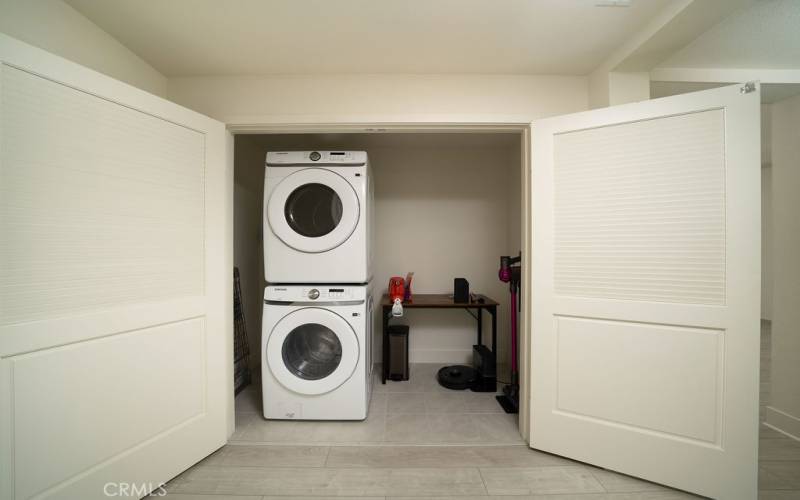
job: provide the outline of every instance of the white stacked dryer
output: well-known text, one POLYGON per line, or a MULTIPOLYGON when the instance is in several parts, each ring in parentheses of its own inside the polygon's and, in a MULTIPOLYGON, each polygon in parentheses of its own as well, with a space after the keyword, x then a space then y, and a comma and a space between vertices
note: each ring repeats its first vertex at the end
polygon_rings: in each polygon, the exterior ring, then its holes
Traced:
POLYGON ((360 420, 366 418, 371 393, 372 287, 373 183, 366 153, 353 151, 267 152, 264 191, 264 257, 266 282, 262 327, 262 379, 264 414, 267 419, 360 420))
POLYGON ((313 151, 309 152, 271 152, 267 154, 264 193, 264 214, 263 221, 265 280, 271 283, 367 283, 371 277, 373 247, 371 243, 373 224, 373 184, 366 152, 342 151, 313 151))

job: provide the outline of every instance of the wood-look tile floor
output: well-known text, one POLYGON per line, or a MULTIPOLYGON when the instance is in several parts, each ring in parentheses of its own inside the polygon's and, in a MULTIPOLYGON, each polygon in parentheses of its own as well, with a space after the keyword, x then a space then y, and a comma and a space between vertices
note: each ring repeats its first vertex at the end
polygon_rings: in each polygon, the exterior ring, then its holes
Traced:
MULTIPOLYGON (((514 417, 504 414, 490 394, 441 390, 432 378, 439 365, 414 365, 410 382, 376 383, 369 418, 363 422, 267 422, 261 415, 260 387, 254 385, 236 397, 237 427, 230 443, 167 484, 167 500, 293 500, 330 498, 475 500, 479 499, 572 500, 679 500, 699 497, 571 460, 529 449, 521 440, 514 417)), ((800 443, 768 428, 761 427, 759 500, 800 500, 800 443)), ((762 332, 762 383, 762 408, 768 401, 770 331, 767 324, 762 332)))

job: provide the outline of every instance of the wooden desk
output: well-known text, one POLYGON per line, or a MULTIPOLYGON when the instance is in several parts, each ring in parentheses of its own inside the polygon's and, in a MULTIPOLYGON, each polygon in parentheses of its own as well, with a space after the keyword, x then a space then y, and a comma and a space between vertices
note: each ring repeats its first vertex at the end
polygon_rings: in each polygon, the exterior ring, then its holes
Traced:
MULTIPOLYGON (((491 351, 496 363, 497 307, 499 303, 482 294, 473 294, 474 300, 468 303, 455 303, 451 295, 445 294, 412 294, 411 299, 403 304, 404 310, 417 308, 436 309, 464 309, 477 320, 477 345, 482 345, 482 314, 484 310, 491 314, 491 351), (476 316, 470 310, 477 310, 476 316)), ((388 294, 384 294, 381 300, 382 316, 382 384, 386 383, 388 372, 388 356, 389 352, 388 345, 388 331, 389 321, 393 317, 391 313, 392 306, 388 294)))

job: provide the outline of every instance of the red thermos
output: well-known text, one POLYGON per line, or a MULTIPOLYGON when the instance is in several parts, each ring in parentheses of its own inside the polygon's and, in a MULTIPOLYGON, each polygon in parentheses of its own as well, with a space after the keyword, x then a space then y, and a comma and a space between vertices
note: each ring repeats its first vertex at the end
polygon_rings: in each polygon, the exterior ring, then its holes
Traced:
POLYGON ((394 276, 390 278, 389 283, 389 287, 388 291, 390 302, 394 303, 397 298, 402 302, 404 298, 405 288, 405 281, 403 277, 394 276))
POLYGON ((390 301, 393 305, 392 310, 392 315, 398 317, 403 315, 402 302, 404 298, 405 288, 405 282, 404 278, 395 276, 395 277, 390 278, 388 292, 390 301))

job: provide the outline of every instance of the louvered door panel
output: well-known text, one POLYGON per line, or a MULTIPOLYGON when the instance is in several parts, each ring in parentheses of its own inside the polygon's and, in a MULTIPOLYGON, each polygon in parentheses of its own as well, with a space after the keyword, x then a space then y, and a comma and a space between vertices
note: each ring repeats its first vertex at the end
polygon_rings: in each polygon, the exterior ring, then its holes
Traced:
POLYGON ((555 184, 555 283, 557 294, 569 296, 705 304, 725 304, 725 206, 724 113, 721 109, 694 113, 558 134, 554 137, 555 184))
POLYGON ((1 99, 3 122, 0 147, 0 235, 0 324, 12 324, 59 317, 78 312, 166 299, 203 296, 204 257, 203 246, 205 215, 204 135, 196 131, 56 83, 9 66, 2 66, 1 99))

